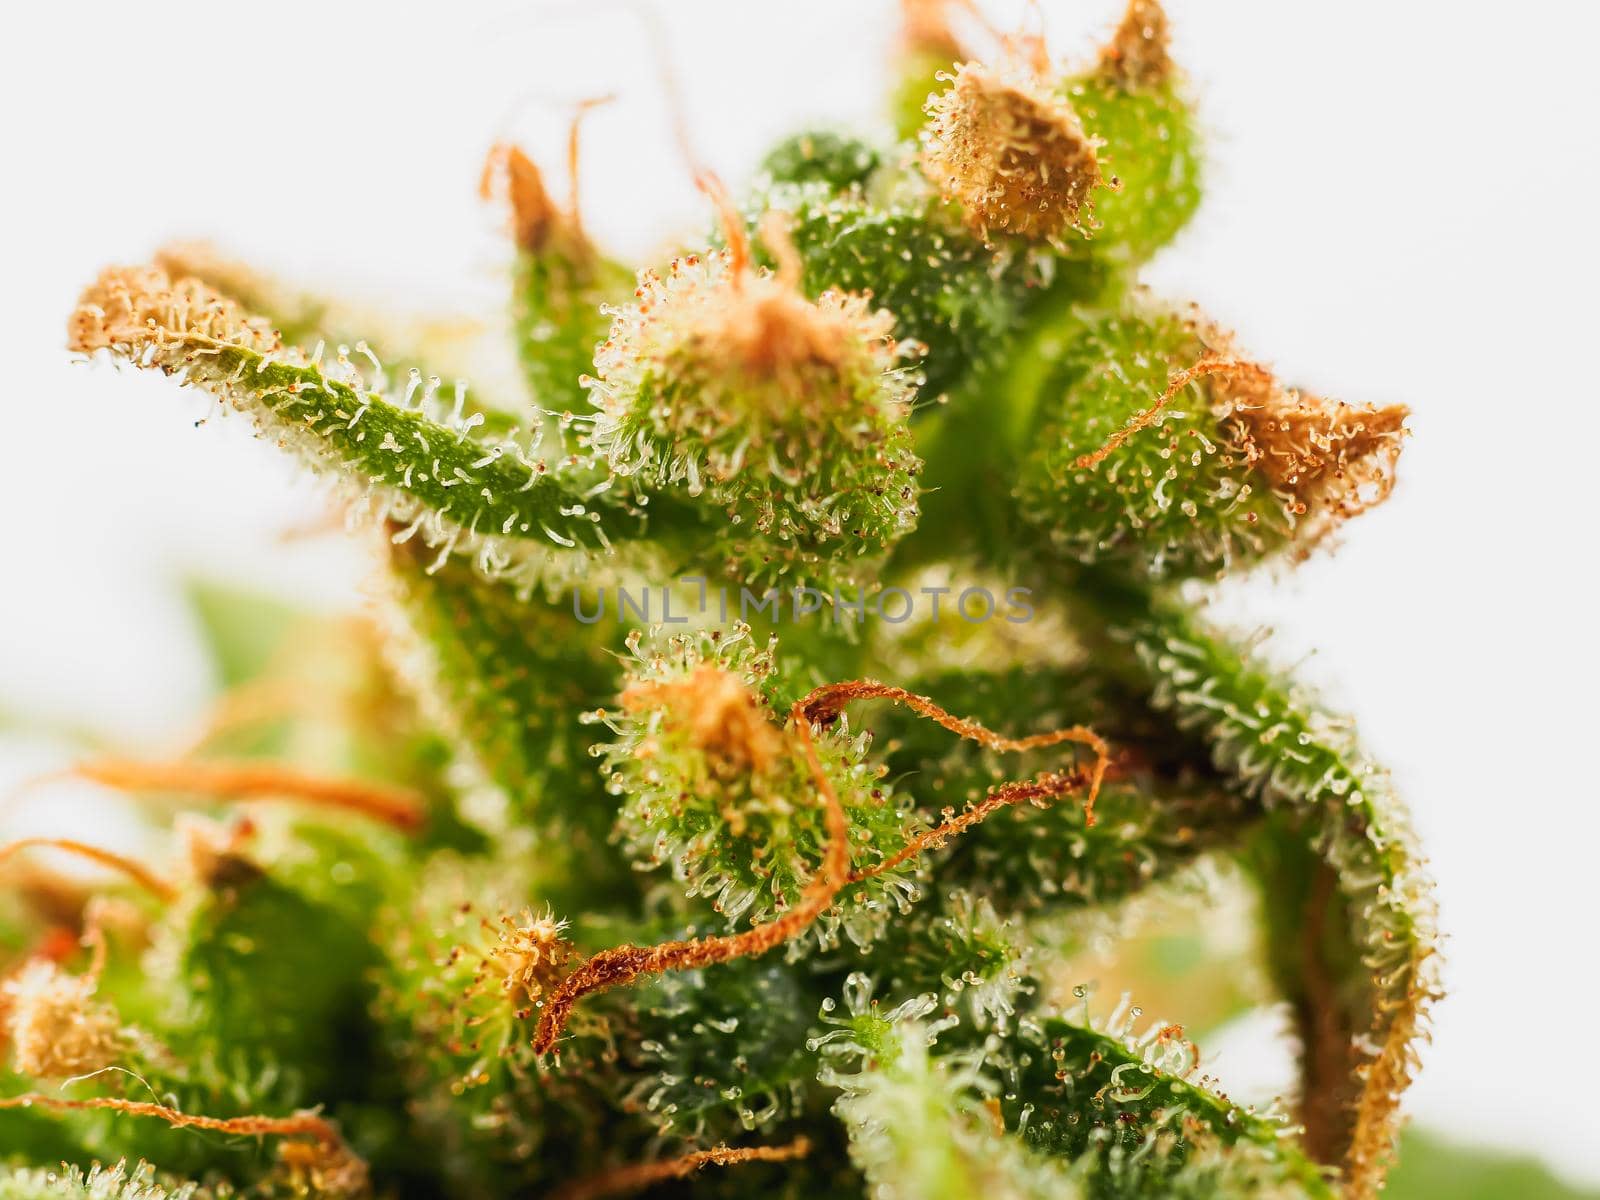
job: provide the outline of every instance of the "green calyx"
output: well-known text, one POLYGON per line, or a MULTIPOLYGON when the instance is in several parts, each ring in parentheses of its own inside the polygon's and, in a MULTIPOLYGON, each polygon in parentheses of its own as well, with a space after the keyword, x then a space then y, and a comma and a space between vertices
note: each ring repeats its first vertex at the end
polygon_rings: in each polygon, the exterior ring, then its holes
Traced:
POLYGON ((855 561, 880 556, 915 524, 918 464, 906 420, 912 390, 888 316, 859 297, 828 293, 814 303, 804 300, 786 280, 750 271, 724 253, 677 259, 664 274, 644 273, 635 302, 617 310, 610 337, 596 355, 596 376, 590 384, 599 413, 593 442, 612 470, 649 489, 670 489, 705 507, 722 528, 712 565, 747 581, 851 580, 855 561))
POLYGON ((938 76, 944 86, 926 102, 927 121, 919 128, 922 170, 938 189, 959 204, 969 224, 986 236, 1005 235, 1046 242, 1072 257, 1094 257, 1122 266, 1137 266, 1167 244, 1194 214, 1200 199, 1201 159, 1197 124, 1169 51, 1166 17, 1152 0, 1134 0, 1094 68, 1061 78, 1049 66, 1042 46, 1023 38, 997 66, 968 60, 938 76))
POLYGON ((583 231, 577 210, 561 211, 550 196, 538 167, 517 147, 499 144, 491 152, 480 189, 488 199, 497 189, 504 191, 516 253, 512 268, 512 326, 519 359, 532 400, 549 414, 569 413, 587 406, 581 382, 591 369, 595 347, 604 339, 609 321, 602 306, 625 299, 632 287, 632 272, 602 254, 583 231))
MULTIPOLYGON (((826 817, 800 744, 771 708, 767 695, 775 668, 770 650, 752 645, 747 628, 737 627, 729 635, 683 635, 653 644, 632 640, 635 658, 617 708, 600 714, 618 736, 605 750, 604 765, 612 790, 624 799, 617 826, 632 857, 642 867, 668 866, 689 897, 704 900, 727 927, 764 922, 795 904, 821 867, 827 843, 826 817)), ((869 757, 870 735, 855 734, 842 719, 816 739, 819 762, 837 792, 851 828, 851 866, 875 868, 900 849, 920 826, 909 800, 888 785, 883 768, 869 757)), ((841 934, 857 945, 868 945, 917 895, 915 863, 908 863, 855 884, 815 923, 813 937, 824 946, 837 944, 841 934)))
POLYGON ((774 184, 756 193, 758 211, 777 211, 790 216, 789 232, 803 268, 801 285, 809 296, 828 292, 867 293, 895 317, 895 332, 920 377, 918 397, 926 406, 1001 359, 1020 318, 1059 266, 1017 245, 995 254, 898 166, 885 166, 870 184, 835 188, 822 183, 774 184))
POLYGON ((1253 560, 1285 544, 1293 530, 1286 503, 1252 465, 1248 448, 1220 420, 1207 377, 1197 377, 1172 396, 1146 427, 1109 446, 1167 393, 1173 378, 1201 361, 1209 350, 1194 321, 1177 312, 1157 310, 1088 317, 1060 361, 1047 402, 1040 407, 1041 432, 1017 473, 1015 488, 1019 513, 1064 555, 1081 563, 1115 561, 1156 577, 1212 573, 1240 561, 1253 560))
POLYGON ((1062 90, 1088 133, 1102 143, 1098 155, 1111 185, 1095 194, 1094 211, 1099 224, 1087 247, 1092 255, 1137 266, 1172 241, 1193 216, 1200 203, 1202 162, 1194 115, 1180 85, 1171 79, 1131 90, 1098 72, 1066 81, 1062 90))
POLYGON ((1080 314, 1080 332, 1061 357, 1039 413, 1042 425, 1036 449, 1023 460, 1014 489, 1021 515, 1064 556, 1080 564, 1109 563, 1156 579, 1215 574, 1291 546, 1302 555, 1344 521, 1387 495, 1404 434, 1404 408, 1363 408, 1287 391, 1264 367, 1235 355, 1225 335, 1200 318, 1134 298, 1113 314, 1080 314))
POLYGON ((1123 19, 1094 68, 1065 80, 1059 89, 1099 145, 1099 158, 1110 179, 1110 188, 1096 195, 1095 209, 1100 225, 1090 246, 1093 253, 1132 265, 1141 263, 1171 241, 1195 213, 1200 201, 1202 164, 1198 124, 1178 70, 1170 56, 1168 21, 1160 5, 1152 0, 1131 0, 1123 19))

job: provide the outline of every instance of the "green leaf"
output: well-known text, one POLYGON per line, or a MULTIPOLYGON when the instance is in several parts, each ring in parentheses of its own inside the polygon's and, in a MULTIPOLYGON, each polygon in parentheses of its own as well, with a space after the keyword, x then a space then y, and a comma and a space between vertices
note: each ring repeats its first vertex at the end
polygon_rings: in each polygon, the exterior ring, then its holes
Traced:
MULTIPOLYGON (((1342 1163, 1354 1190, 1370 1189, 1381 1179, 1399 1129, 1399 1098, 1414 1074, 1429 1007, 1439 992, 1435 901, 1404 806, 1393 791, 1386 773, 1363 754, 1345 722, 1324 711, 1305 691, 1255 661, 1251 654, 1211 630, 1181 603, 1099 578, 1081 593, 1103 615, 1112 642, 1127 648, 1122 668, 1150 689, 1151 703, 1208 742, 1215 765, 1272 814, 1276 827, 1289 835, 1286 866, 1267 877, 1280 882, 1296 876, 1307 886, 1294 846, 1307 847, 1330 874, 1320 903, 1306 908, 1318 885, 1313 877, 1298 904, 1293 893, 1269 890, 1267 904, 1286 906, 1275 918, 1306 947, 1298 990, 1316 1027, 1320 1017, 1355 1037, 1349 1065, 1359 1082, 1353 1107, 1330 1114, 1334 1127, 1311 1127, 1308 1142, 1342 1163)), ((1334 1051, 1347 1043, 1336 1032, 1334 1051)))
MULTIPOLYGON (((174 281, 193 279, 268 322, 283 343, 313 357, 320 345, 328 359, 344 353, 364 371, 372 370, 379 379, 378 390, 387 392, 390 381, 403 387, 413 371, 424 381, 436 375, 448 378, 453 373, 430 364, 426 326, 413 329, 316 294, 219 252, 215 247, 200 241, 165 245, 155 256, 155 264, 174 281), (370 327, 381 324, 379 333, 370 327)), ((465 399, 463 419, 480 419, 484 433, 503 434, 533 419, 533 409, 503 397, 487 398, 476 387, 465 399)))
POLYGON ((836 1061, 853 1051, 862 1059, 857 1070, 847 1071, 830 1064, 823 1072, 823 1081, 842 1090, 834 1108, 850 1135, 850 1156, 865 1176, 874 1200, 966 1200, 979 1196, 1008 1200, 1068 1200, 1085 1194, 1066 1167, 1030 1150, 1017 1138, 998 1132, 977 1091, 977 1079, 970 1066, 933 1058, 928 1049, 933 1034, 909 1014, 928 1007, 918 1006, 874 1019, 886 1026, 874 1038, 830 1043, 830 1058, 836 1061))
POLYGON ((418 533, 444 557, 458 552, 487 574, 508 577, 525 586, 550 569, 568 569, 610 548, 591 494, 599 485, 580 482, 571 456, 551 462, 509 435, 493 443, 478 439, 470 419, 461 419, 420 380, 399 398, 370 389, 358 371, 341 363, 332 373, 283 349, 275 336, 237 306, 192 280, 173 283, 158 271, 112 269, 87 291, 72 323, 72 347, 86 352, 105 350, 129 362, 177 375, 251 418, 261 433, 343 483, 351 503, 410 537, 418 533))
MULTIPOLYGON (((374 1052, 364 1019, 368 990, 366 977, 379 960, 362 921, 332 905, 315 901, 268 874, 201 892, 174 916, 173 1025, 162 1033, 177 1052, 190 1085, 182 1090, 184 1110, 224 1116, 261 1112, 286 1114, 318 1103, 335 1108, 363 1093, 374 1052)), ((150 1135, 152 1160, 177 1167, 176 1145, 204 1143, 193 1136, 144 1121, 138 1133, 150 1135), (154 1144, 171 1144, 175 1150, 157 1155, 154 1144)))
POLYGON ((1036 1151, 1086 1163, 1090 1194, 1097 1196, 1287 1194, 1330 1198, 1335 1195, 1320 1172, 1295 1146, 1292 1127, 1234 1104, 1201 1077, 1180 1028, 1155 1023, 1136 1031, 1137 1008, 1113 1015, 1103 1026, 1058 1015, 1024 1019, 1000 1051, 985 1056, 997 1068, 1004 1092, 999 1103, 1005 1126, 1036 1151))
POLYGON ((420 693, 424 707, 473 776, 490 783, 502 796, 503 816, 489 824, 536 831, 565 857, 582 862, 598 884, 602 878, 618 881, 601 866, 616 860, 607 843, 616 808, 603 791, 592 753, 601 733, 583 714, 608 704, 617 691, 622 630, 615 620, 580 625, 570 608, 531 594, 520 598, 508 585, 483 579, 463 564, 450 561, 433 570, 429 555, 408 543, 390 549, 392 600, 402 621, 390 631, 410 642, 409 653, 400 656, 407 681, 420 693))
POLYGON ((851 1133, 852 1155, 879 1196, 978 1195, 1131 1197, 1263 1194, 1332 1198, 1322 1174, 1296 1151, 1286 1126, 1234 1105, 1198 1080, 1187 1044, 1162 1026, 1135 1036, 1131 1017, 1117 1015, 1104 1027, 1036 1014, 1022 1017, 1013 1031, 982 1034, 949 1015, 927 1024, 937 1002, 928 994, 884 1010, 875 1000, 865 974, 846 980, 842 1015, 825 1003, 823 1020, 834 1029, 816 1040, 824 1061, 822 1080, 843 1092, 835 1108, 851 1133))
POLYGON ((591 252, 578 257, 552 249, 519 249, 513 269, 512 319, 519 358, 528 387, 536 403, 552 413, 587 411, 591 401, 579 381, 594 370, 594 348, 605 339, 612 319, 600 306, 625 302, 634 289, 634 273, 591 252))

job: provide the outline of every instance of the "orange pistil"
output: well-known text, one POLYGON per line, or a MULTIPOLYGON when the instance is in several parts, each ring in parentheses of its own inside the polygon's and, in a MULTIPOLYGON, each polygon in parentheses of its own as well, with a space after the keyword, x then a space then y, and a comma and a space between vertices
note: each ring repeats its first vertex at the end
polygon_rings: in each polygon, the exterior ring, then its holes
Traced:
POLYGON ((898 687, 869 680, 857 680, 820 686, 797 704, 813 721, 829 721, 846 705, 857 700, 885 699, 901 704, 963 738, 1000 752, 1019 753, 1069 743, 1085 745, 1095 752, 1097 762, 1090 775, 1089 794, 1085 802, 1086 824, 1093 825, 1093 807, 1110 763, 1110 749, 1104 739, 1086 727, 1078 726, 1017 738, 1002 735, 970 719, 956 717, 930 699, 898 687))
POLYGON ((581 100, 577 105, 568 128, 567 147, 568 190, 568 218, 579 241, 587 245, 583 233, 580 203, 580 132, 583 118, 592 110, 610 103, 616 98, 614 93, 581 100))
POLYGON ((518 248, 534 252, 541 250, 550 239, 560 217, 537 168, 521 149, 513 145, 501 144, 491 148, 480 183, 480 195, 487 199, 493 191, 493 179, 497 170, 503 171, 507 196, 510 202, 513 233, 518 248))
POLYGON ((1168 1024, 1158 1031, 1156 1040, 1158 1045, 1181 1044, 1189 1053, 1191 1069, 1199 1066, 1201 1058, 1200 1048, 1193 1040, 1186 1037, 1184 1026, 1180 1024, 1168 1024))
MULTIPOLYGON (((1037 802, 1058 797, 1078 789, 1086 781, 1083 772, 1068 771, 1047 773, 1034 779, 1011 782, 991 789, 982 800, 969 806, 964 812, 916 836, 892 856, 870 867, 852 871, 846 882, 856 883, 892 870, 927 849, 941 847, 952 837, 981 822, 997 810, 1027 802, 1037 802)), ((1086 825, 1094 825, 1091 806, 1086 804, 1086 825)))
POLYGON ((633 1192, 658 1182, 685 1178, 706 1166, 727 1166, 752 1162, 785 1162, 805 1156, 810 1150, 809 1140, 802 1136, 785 1145, 736 1148, 723 1145, 690 1153, 674 1159, 625 1166, 577 1181, 555 1193, 558 1200, 591 1200, 633 1192))
POLYGON ((706 169, 698 169, 695 174, 695 184, 711 201, 717 212, 724 236, 728 243, 730 276, 736 289, 740 285, 750 263, 750 246, 743 219, 726 186, 716 174, 706 169))
POLYGON ((671 941, 652 946, 622 945, 597 952, 564 978, 551 994, 540 1015, 532 1045, 538 1055, 552 1051, 577 1001, 587 995, 630 983, 642 976, 700 967, 764 953, 802 933, 830 907, 844 887, 883 871, 977 823, 998 808, 1023 801, 1058 796, 1081 782, 1075 773, 1055 773, 998 788, 966 813, 912 840, 888 862, 868 871, 851 872, 848 817, 816 750, 812 726, 834 720, 846 704, 863 699, 887 699, 904 705, 962 737, 998 751, 1022 752, 1069 742, 1089 746, 1097 756, 1085 805, 1086 821, 1093 824, 1093 805, 1110 761, 1109 749, 1101 737, 1081 726, 1019 738, 1004 736, 968 719, 955 717, 926 697, 866 679, 821 686, 793 705, 788 726, 799 743, 824 807, 827 837, 822 864, 793 907, 770 921, 735 934, 671 941))
POLYGON ((683 678, 663 681, 640 681, 629 685, 620 696, 622 707, 629 712, 661 708, 666 725, 683 731, 695 747, 732 768, 747 769, 764 775, 782 751, 782 738, 754 696, 736 674, 711 663, 702 663, 683 678))
POLYGON ((26 1108, 35 1106, 61 1111, 110 1110, 132 1115, 157 1117, 175 1128, 195 1128, 213 1131, 254 1136, 310 1136, 329 1144, 342 1144, 342 1139, 331 1123, 314 1113, 306 1112, 283 1118, 252 1115, 230 1118, 219 1118, 187 1113, 162 1104, 111 1097, 67 1098, 34 1093, 0 1098, 0 1108, 26 1108))
POLYGON ((359 780, 312 775, 272 763, 207 761, 152 762, 107 758, 77 764, 70 773, 78 777, 120 790, 185 792, 239 801, 287 801, 355 812, 376 818, 406 832, 415 832, 426 822, 425 804, 414 791, 359 780))
POLYGON ((143 864, 112 851, 73 839, 37 836, 31 836, 17 839, 0 846, 0 862, 27 848, 52 848, 72 853, 123 873, 164 902, 169 902, 175 898, 176 890, 143 864))
POLYGON ((1174 70, 1169 48, 1170 30, 1167 15, 1158 0, 1130 0, 1122 20, 1109 44, 1101 50, 1100 71, 1127 88, 1157 87, 1170 78, 1174 70))
POLYGON ((584 996, 630 983, 641 976, 672 970, 692 969, 764 953, 806 930, 830 906, 849 879, 849 829, 847 816, 832 784, 823 771, 800 702, 795 708, 797 731, 825 807, 828 838, 821 868, 792 908, 770 921, 737 934, 666 942, 648 947, 626 944, 598 952, 576 968, 555 988, 540 1015, 533 1040, 533 1050, 540 1055, 552 1051, 577 1001, 584 996))
POLYGON ((1286 497, 1292 514, 1307 521, 1307 541, 1382 502, 1396 485, 1395 469, 1407 433, 1405 422, 1409 410, 1403 405, 1376 407, 1349 404, 1284 388, 1270 376, 1223 377, 1213 388, 1213 397, 1226 439, 1286 497))
POLYGON ((1097 450, 1079 457, 1074 464, 1081 470, 1097 466, 1112 454, 1137 432, 1149 427, 1178 394, 1198 379, 1212 375, 1245 377, 1258 381, 1273 382, 1273 376, 1264 366, 1243 360, 1208 354, 1199 359, 1193 366, 1172 374, 1167 388, 1150 406, 1136 414, 1097 450))

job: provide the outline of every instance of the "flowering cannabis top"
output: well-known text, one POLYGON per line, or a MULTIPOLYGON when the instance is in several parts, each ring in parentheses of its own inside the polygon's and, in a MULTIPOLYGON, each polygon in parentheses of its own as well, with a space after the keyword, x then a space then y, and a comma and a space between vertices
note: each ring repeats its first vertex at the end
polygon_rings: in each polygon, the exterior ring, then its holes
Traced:
POLYGON ((196 601, 226 689, 200 736, 173 759, 83 747, 77 782, 160 799, 141 851, 41 835, 0 847, 0 1199, 191 1200, 200 1196, 609 1196, 635 1193, 903 1198, 1374 1196, 1383 1184, 1438 979, 1432 894, 1403 806, 1344 721, 1204 618, 1186 584, 1319 551, 1394 488, 1406 412, 1291 389, 1196 310, 1146 293, 1136 272, 1184 226, 1200 200, 1199 126, 1157 0, 1137 0, 1090 63, 1063 71, 1036 36, 998 35, 957 0, 909 0, 885 133, 801 132, 777 145, 738 201, 700 169, 718 232, 639 272, 610 258, 529 157, 505 143, 489 152, 482 190, 510 214, 508 324, 526 389, 492 397, 447 374, 426 331, 408 336, 193 244, 101 273, 69 319, 69 345, 197 387, 328 479, 376 574, 371 614, 337 621, 206 588, 196 601), (1289 1110, 1237 1105, 1205 1070, 1208 1033, 1249 1006, 1280 1001, 1291 1015, 1303 1083, 1289 1110), (40 848, 89 858, 112 875, 87 883, 32 856, 40 848), (573 583, 619 592, 615 609, 581 605, 573 583), (660 593, 660 609, 620 602, 627 587, 660 593))

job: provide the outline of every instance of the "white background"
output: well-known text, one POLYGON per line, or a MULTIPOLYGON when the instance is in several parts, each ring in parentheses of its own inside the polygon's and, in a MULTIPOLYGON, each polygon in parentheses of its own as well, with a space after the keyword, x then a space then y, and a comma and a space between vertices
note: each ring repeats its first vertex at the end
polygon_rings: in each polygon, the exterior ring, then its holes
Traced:
MULTIPOLYGON (((1284 578, 1252 581, 1228 602, 1241 619, 1276 626, 1284 651, 1355 714, 1409 797, 1439 880, 1450 988, 1411 1108, 1429 1124, 1473 1140, 1535 1149, 1575 1178, 1600 1179, 1591 1024, 1597 998, 1595 877, 1600 868, 1595 569, 1597 162, 1596 5, 1537 0, 1502 6, 1374 1, 1172 0, 1178 47, 1212 134, 1208 202, 1192 229, 1150 272, 1160 289, 1199 301, 1292 379, 1343 398, 1412 404, 1414 433, 1394 500, 1349 528, 1346 546, 1284 578)), ((706 217, 670 139, 658 62, 671 61, 702 157, 737 185, 766 143, 807 118, 859 119, 874 112, 896 12, 888 0, 777 5, 681 0, 653 4, 658 33, 632 5, 80 3, 11 7, 0 89, 6 183, 0 197, 0 397, 0 703, 36 717, 80 717, 152 747, 179 736, 203 708, 210 681, 172 580, 191 570, 256 581, 334 606, 357 603, 360 564, 335 541, 281 542, 282 529, 317 517, 320 496, 235 420, 191 428, 207 407, 155 380, 67 363, 62 325, 78 291, 108 261, 138 261, 169 236, 210 234, 266 265, 349 287, 395 308, 494 313, 504 244, 473 192, 482 154, 494 136, 514 135, 551 163, 571 100, 617 90, 621 100, 593 118, 582 173, 589 221, 616 249, 639 256, 706 217)), ((1083 53, 1116 16, 1117 0, 1043 0, 1058 54, 1083 53)), ((10 745, 9 778, 56 760, 10 745)), ((56 816, 86 818, 91 798, 58 792, 56 816)), ((1022 6, 992 6, 1005 25, 1022 6)))

